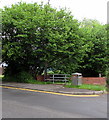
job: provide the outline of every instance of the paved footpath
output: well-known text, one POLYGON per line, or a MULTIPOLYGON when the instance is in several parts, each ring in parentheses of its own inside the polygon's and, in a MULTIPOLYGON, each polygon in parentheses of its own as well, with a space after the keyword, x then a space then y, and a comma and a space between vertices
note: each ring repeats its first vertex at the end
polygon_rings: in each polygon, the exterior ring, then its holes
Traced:
POLYGON ((0 85, 5 86, 16 87, 21 88, 25 88, 37 90, 48 91, 59 93, 71 94, 78 95, 91 95, 98 94, 102 94, 105 92, 103 91, 95 91, 83 89, 71 88, 66 88, 62 85, 54 84, 48 84, 44 85, 38 84, 32 84, 24 83, 20 83, 10 82, 12 83, 8 82, 2 82, 2 84, 0 85))

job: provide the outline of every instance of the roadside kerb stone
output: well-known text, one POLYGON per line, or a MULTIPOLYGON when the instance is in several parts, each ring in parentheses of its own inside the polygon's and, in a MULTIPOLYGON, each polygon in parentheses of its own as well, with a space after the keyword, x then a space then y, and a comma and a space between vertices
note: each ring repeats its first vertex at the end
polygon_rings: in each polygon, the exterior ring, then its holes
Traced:
POLYGON ((54 91, 54 92, 66 94, 79 95, 99 95, 105 93, 103 91, 99 91, 87 92, 71 92, 59 91, 54 91))
POLYGON ((5 84, 7 83, 4 84, 4 83, 1 85, 11 87, 22 88, 36 90, 44 91, 53 92, 66 94, 79 95, 99 95, 105 93, 104 91, 94 91, 82 89, 84 91, 81 91, 81 89, 76 89, 74 88, 75 89, 71 88, 73 89, 66 88, 68 89, 65 88, 61 85, 55 86, 57 85, 36 85, 32 84, 34 85, 30 84, 20 84, 22 83, 18 84, 20 83, 17 84, 17 83, 14 85, 15 84, 11 85, 10 83, 8 84, 9 83, 5 84), (42 88, 39 87, 43 86, 42 87, 42 88), (35 87, 32 87, 33 86, 35 87), (48 87, 50 88, 47 88, 48 87))

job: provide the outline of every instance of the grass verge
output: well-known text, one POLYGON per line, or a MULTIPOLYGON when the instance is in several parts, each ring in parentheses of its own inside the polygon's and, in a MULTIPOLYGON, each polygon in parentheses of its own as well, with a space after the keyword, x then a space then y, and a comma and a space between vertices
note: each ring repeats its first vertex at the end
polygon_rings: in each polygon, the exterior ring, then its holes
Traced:
POLYGON ((94 85, 84 84, 76 86, 74 85, 69 84, 71 85, 64 85, 64 87, 71 88, 85 89, 99 91, 106 91, 107 90, 106 86, 98 85, 94 85))

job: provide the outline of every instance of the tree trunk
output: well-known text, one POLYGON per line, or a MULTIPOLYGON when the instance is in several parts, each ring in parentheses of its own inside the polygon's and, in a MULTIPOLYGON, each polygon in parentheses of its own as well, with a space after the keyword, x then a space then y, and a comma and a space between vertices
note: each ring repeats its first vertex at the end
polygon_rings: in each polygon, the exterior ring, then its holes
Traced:
POLYGON ((48 65, 46 61, 45 63, 44 74, 44 82, 47 77, 47 69, 48 65))

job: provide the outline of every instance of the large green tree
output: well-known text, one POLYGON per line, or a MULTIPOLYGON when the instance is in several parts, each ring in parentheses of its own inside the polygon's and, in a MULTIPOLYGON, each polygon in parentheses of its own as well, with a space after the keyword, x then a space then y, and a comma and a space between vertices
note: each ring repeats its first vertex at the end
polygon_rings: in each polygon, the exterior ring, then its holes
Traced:
POLYGON ((81 23, 81 28, 80 28, 83 34, 82 34, 86 41, 86 44, 90 44, 90 48, 88 52, 86 52, 86 54, 81 65, 80 64, 81 68, 80 70, 82 71, 82 72, 84 76, 98 76, 100 72, 103 75, 105 75, 108 62, 107 55, 108 54, 107 49, 108 51, 107 42, 107 32, 106 27, 107 29, 106 25, 104 25, 100 24, 97 20, 84 19, 81 23))
POLYGON ((63 9, 57 10, 53 8, 48 4, 44 5, 42 4, 38 5, 37 3, 32 4, 22 3, 22 2, 9 7, 5 7, 2 11, 2 28, 3 46, 3 61, 7 63, 8 65, 7 69, 7 73, 14 74, 15 74, 21 71, 29 71, 33 74, 41 74, 45 68, 45 74, 48 67, 49 68, 60 69, 64 72, 70 72, 70 73, 77 69, 78 65, 78 63, 82 58, 84 54, 84 52, 87 47, 87 45, 85 45, 83 40, 79 37, 79 24, 77 20, 73 18, 73 17, 70 12, 63 9))

